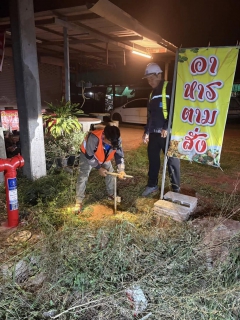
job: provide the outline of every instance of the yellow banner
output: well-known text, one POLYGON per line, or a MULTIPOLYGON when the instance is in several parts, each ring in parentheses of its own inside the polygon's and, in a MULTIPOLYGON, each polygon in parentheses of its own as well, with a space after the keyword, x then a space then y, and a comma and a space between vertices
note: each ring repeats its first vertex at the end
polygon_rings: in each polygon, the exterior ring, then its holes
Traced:
POLYGON ((235 47, 213 48, 209 47, 205 48, 179 49, 177 76, 172 133, 168 155, 182 159, 193 161, 200 163, 220 167, 220 157, 224 132, 229 104, 237 60, 239 49, 235 47))

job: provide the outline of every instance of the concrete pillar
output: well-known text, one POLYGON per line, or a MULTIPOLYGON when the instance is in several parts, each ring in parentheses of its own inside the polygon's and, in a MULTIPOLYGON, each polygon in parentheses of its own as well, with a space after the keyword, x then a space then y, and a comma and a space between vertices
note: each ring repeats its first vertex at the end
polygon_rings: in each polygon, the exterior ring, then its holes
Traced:
POLYGON ((65 76, 65 99, 66 101, 70 101, 71 100, 70 91, 70 69, 69 52, 69 44, 68 29, 64 27, 63 29, 64 39, 64 58, 65 76))
POLYGON ((35 179, 40 177, 46 175, 46 167, 44 141, 43 126, 41 108, 41 102, 39 80, 38 63, 36 45, 35 25, 34 18, 33 0, 10 0, 10 15, 12 38, 12 42, 16 91, 19 120, 20 132, 21 152, 25 162, 23 169, 23 173, 30 179, 35 179))
POLYGON ((164 76, 164 80, 167 81, 168 79, 168 74, 169 66, 169 62, 165 62, 164 76))

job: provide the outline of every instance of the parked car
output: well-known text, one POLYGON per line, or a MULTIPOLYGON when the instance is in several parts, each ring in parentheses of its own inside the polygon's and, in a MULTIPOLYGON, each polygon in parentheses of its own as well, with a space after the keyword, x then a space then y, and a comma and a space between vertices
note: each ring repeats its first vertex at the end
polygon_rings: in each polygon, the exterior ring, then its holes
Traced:
POLYGON ((111 119, 119 121, 119 123, 126 122, 130 123, 145 124, 147 123, 147 105, 148 99, 146 98, 139 98, 128 102, 120 107, 114 108, 111 112, 111 119))

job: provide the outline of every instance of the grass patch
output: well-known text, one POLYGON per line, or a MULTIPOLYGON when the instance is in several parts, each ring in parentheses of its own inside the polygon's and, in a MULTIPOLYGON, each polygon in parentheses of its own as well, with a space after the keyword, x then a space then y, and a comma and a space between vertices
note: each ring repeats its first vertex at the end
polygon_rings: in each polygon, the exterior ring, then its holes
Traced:
MULTIPOLYGON (((164 217, 158 219, 152 212, 153 203, 159 199, 159 193, 147 198, 142 198, 141 194, 147 182, 147 172, 148 164, 146 146, 142 146, 126 154, 126 171, 135 178, 118 181, 118 191, 123 200, 118 207, 119 211, 115 216, 106 216, 98 221, 90 220, 95 205, 114 206, 105 200, 105 181, 95 170, 91 172, 86 192, 84 215, 78 217, 73 214, 72 207, 75 202, 75 185, 78 172, 74 170, 72 174, 64 172, 54 172, 41 179, 31 182, 19 175, 18 180, 18 193, 20 204, 20 214, 24 225, 19 227, 19 231, 26 230, 31 231, 33 236, 28 242, 20 243, 4 243, 1 249, 0 306, 0 319, 25 319, 29 320, 50 319, 115 320, 142 319, 148 315, 149 319, 176 320, 238 320, 240 315, 239 299, 240 295, 240 257, 239 248, 240 236, 237 235, 223 244, 229 253, 228 258, 211 269, 206 262, 205 249, 200 246, 202 236, 192 227, 190 222, 180 224, 164 217), (137 316, 133 316, 133 309, 126 295, 126 290, 135 285, 140 286, 148 302, 146 309, 137 316), (23 271, 19 278, 19 261, 22 265, 23 271)), ((194 163, 181 162, 181 171, 182 185, 197 193, 199 204, 202 209, 197 216, 211 215, 240 220, 239 207, 240 199, 237 173, 239 161, 238 148, 230 138, 224 141, 227 147, 227 154, 222 153, 222 165, 225 171, 194 163), (229 188, 229 181, 236 184, 229 188)), ((5 197, 3 187, 0 192, 1 219, 5 208, 5 197)), ((165 190, 169 190, 169 180, 167 176, 165 190)), ((161 171, 158 179, 161 181, 161 171)))
POLYGON ((239 268, 240 257, 237 243, 240 239, 236 239, 231 245, 232 252, 227 263, 221 264, 217 268, 209 270, 200 258, 200 252, 196 251, 199 241, 199 235, 185 225, 180 225, 171 221, 167 229, 165 220, 153 228, 153 216, 149 213, 146 218, 143 214, 138 217, 141 227, 127 221, 111 221, 96 229, 88 226, 81 228, 75 228, 67 226, 53 236, 48 236, 32 250, 25 251, 24 258, 29 265, 34 256, 35 264, 31 271, 33 278, 40 274, 44 275, 44 282, 40 288, 36 288, 31 292, 28 282, 14 283, 13 278, 1 280, 0 319, 44 319, 43 314, 50 310, 54 311, 55 316, 62 314, 58 319, 132 319, 141 318, 150 312, 152 313, 151 319, 236 319, 240 311, 238 300, 240 291, 239 282, 240 273, 239 268), (135 317, 127 299, 125 291, 134 285, 141 287, 148 301, 147 309, 139 317, 135 317))

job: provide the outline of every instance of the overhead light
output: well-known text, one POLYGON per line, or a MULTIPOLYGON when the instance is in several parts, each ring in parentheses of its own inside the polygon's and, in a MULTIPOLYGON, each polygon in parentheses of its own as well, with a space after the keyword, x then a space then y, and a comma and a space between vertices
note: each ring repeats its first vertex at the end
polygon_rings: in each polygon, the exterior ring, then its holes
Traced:
POLYGON ((146 58, 150 58, 151 60, 152 56, 138 51, 133 50, 132 53, 142 56, 146 58))

